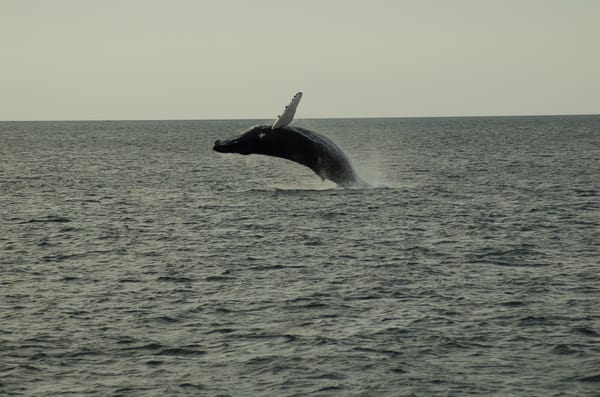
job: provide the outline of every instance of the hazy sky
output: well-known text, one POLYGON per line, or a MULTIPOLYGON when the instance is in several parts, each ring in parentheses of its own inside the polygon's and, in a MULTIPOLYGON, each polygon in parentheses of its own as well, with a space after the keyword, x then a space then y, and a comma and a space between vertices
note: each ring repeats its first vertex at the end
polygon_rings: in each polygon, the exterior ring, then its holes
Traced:
POLYGON ((600 0, 197 0, 193 1, 105 0, 0 0, 0 120, 109 119, 175 119, 274 118, 297 90, 305 93, 296 116, 301 117, 351 117, 600 113, 600 0))

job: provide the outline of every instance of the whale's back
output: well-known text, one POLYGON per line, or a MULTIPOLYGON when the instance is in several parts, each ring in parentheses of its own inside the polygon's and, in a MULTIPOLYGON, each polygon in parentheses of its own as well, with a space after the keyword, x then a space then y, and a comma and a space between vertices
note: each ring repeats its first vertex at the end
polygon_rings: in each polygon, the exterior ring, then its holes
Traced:
POLYGON ((283 129, 299 135, 307 141, 313 156, 313 165, 307 165, 322 178, 330 180, 342 186, 350 186, 359 182, 360 180, 349 158, 342 149, 329 138, 316 132, 300 127, 287 127, 283 129))

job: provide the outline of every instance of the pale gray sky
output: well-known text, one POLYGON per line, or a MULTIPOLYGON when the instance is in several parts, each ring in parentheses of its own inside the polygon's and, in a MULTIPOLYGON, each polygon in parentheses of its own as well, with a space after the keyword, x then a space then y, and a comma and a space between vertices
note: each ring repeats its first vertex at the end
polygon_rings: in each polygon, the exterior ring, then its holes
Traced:
POLYGON ((147 0, 0 0, 0 120, 274 118, 297 90, 305 92, 296 117, 374 117, 600 113, 600 0, 585 0, 194 0, 153 1, 147 0))

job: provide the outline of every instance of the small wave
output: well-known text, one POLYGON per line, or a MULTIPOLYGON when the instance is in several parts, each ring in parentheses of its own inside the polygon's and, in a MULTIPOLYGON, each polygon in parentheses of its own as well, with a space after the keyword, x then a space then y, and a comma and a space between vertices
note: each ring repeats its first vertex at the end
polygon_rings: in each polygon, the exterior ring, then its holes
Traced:
POLYGON ((598 375, 593 375, 580 378, 579 381, 584 382, 593 382, 597 383, 600 382, 600 374, 596 374, 598 375))
POLYGON ((77 281, 81 281, 82 279, 81 277, 73 276, 65 276, 60 279, 60 280, 66 282, 77 281))
POLYGON ((147 366, 154 367, 159 366, 163 364, 165 362, 161 360, 149 360, 145 363, 147 366))
POLYGON ((68 226, 60 229, 59 232, 62 233, 73 232, 78 230, 78 228, 68 226))
POLYGON ((208 335, 213 334, 229 334, 235 332, 236 332, 236 330, 232 328, 218 328, 216 329, 211 330, 205 333, 208 335))
POLYGON ((354 184, 347 186, 348 189, 354 190, 358 190, 381 189, 387 189, 391 188, 391 187, 384 183, 380 182, 369 182, 362 179, 358 179, 354 184))
POLYGON ((88 254, 86 253, 80 253, 76 254, 60 254, 43 256, 41 259, 45 262, 60 262, 68 260, 75 259, 75 260, 84 258, 88 254))
POLYGON ((518 325, 521 326, 540 326, 553 325, 554 321, 546 317, 542 316, 536 316, 530 315, 532 316, 527 316, 518 320, 518 325))
POLYGON ((157 353, 157 355, 174 356, 179 356, 200 355, 205 354, 207 353, 203 350, 198 350, 194 348, 166 348, 168 349, 164 349, 157 353))
POLYGON ((579 351, 566 344, 558 344, 560 345, 556 345, 552 350, 552 353, 559 355, 566 355, 577 354, 579 351))
POLYGON ((47 262, 60 262, 68 260, 77 260, 92 256, 98 255, 111 254, 122 254, 124 253, 123 249, 117 249, 113 250, 94 250, 85 252, 69 254, 60 254, 48 255, 41 257, 42 261, 47 262))
POLYGON ((126 278, 119 279, 118 282, 121 283, 138 283, 143 282, 143 280, 134 278, 124 277, 126 278))
POLYGON ((384 183, 380 182, 376 182, 372 183, 370 188, 375 189, 391 189, 392 187, 384 183))
POLYGON ((329 392, 342 390, 344 388, 341 386, 336 385, 332 385, 330 386, 326 386, 316 390, 316 391, 314 392, 319 393, 329 392))
POLYGON ((526 306, 526 303, 523 301, 507 301, 500 303, 500 304, 507 307, 515 307, 526 306))
POLYGON ((64 223, 71 222, 72 220, 68 218, 59 216, 48 216, 45 218, 36 218, 30 219, 26 221, 20 222, 24 224, 35 223, 64 223))
POLYGON ((273 264, 275 265, 266 265, 250 267, 249 266, 248 270, 257 271, 262 271, 279 270, 284 269, 287 267, 286 266, 278 264, 273 264))
POLYGON ((157 281, 163 281, 181 283, 186 283, 194 281, 192 279, 187 277, 173 276, 162 276, 157 278, 157 281))
POLYGON ((215 282, 218 281, 228 281, 235 280, 235 277, 225 276, 209 276, 205 278, 205 281, 215 282))
POLYGON ((181 321, 177 319, 172 317, 166 316, 161 316, 155 318, 156 321, 162 323, 175 323, 181 321))
POLYGON ((595 197, 599 195, 599 191, 598 190, 590 189, 574 189, 575 193, 580 197, 595 197))
MULTIPOLYGON (((120 350, 127 351, 141 351, 148 350, 152 351, 162 349, 165 347, 163 345, 159 343, 158 343, 153 342, 142 345, 135 346, 125 347, 120 350)), ((118 342, 121 343, 128 343, 126 342, 118 342)))
POLYGON ((575 329, 576 332, 587 336, 596 337, 600 337, 600 333, 597 331, 591 328, 585 327, 580 327, 575 329))
POLYGON ((342 189, 329 181, 324 182, 312 183, 308 182, 295 184, 279 184, 269 185, 265 188, 254 189, 254 191, 261 191, 296 192, 294 191, 303 192, 319 192, 337 190, 342 189))
POLYGON ((351 190, 389 189, 393 187, 381 182, 369 182, 362 180, 360 180, 351 185, 343 187, 335 184, 333 182, 327 181, 316 183, 309 183, 309 182, 297 185, 293 184, 286 185, 280 184, 269 186, 265 189, 253 189, 253 191, 281 191, 285 192, 289 191, 324 192, 351 190))
POLYGON ((206 388, 206 386, 201 384, 197 384, 189 383, 185 382, 187 383, 183 383, 179 384, 179 387, 186 389, 203 390, 207 389, 206 388))

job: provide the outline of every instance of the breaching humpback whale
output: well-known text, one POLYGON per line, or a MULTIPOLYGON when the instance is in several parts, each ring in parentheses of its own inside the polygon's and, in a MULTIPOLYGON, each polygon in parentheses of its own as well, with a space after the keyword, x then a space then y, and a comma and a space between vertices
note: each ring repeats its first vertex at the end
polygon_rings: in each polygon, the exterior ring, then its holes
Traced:
POLYGON ((293 161, 308 167, 324 180, 330 180, 343 187, 361 187, 367 185, 357 174, 345 153, 330 139, 318 133, 302 128, 289 126, 293 119, 299 102, 302 96, 301 91, 295 95, 290 103, 272 125, 261 125, 253 127, 236 138, 223 141, 217 140, 214 144, 213 150, 223 153, 238 153, 243 155, 254 154, 259 154, 283 158, 293 161))

